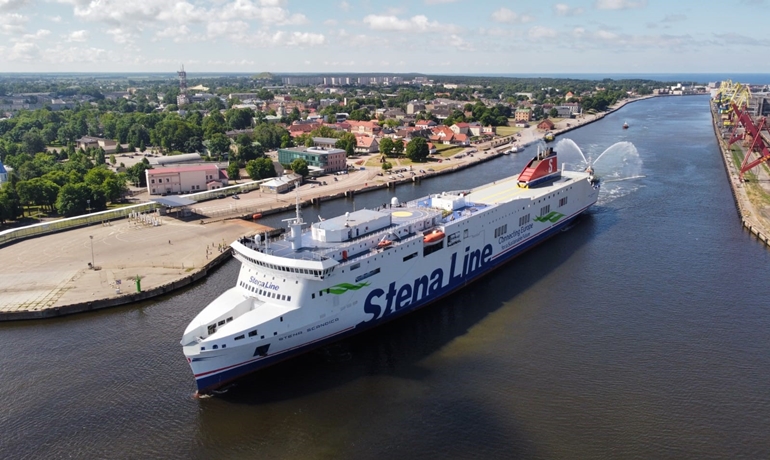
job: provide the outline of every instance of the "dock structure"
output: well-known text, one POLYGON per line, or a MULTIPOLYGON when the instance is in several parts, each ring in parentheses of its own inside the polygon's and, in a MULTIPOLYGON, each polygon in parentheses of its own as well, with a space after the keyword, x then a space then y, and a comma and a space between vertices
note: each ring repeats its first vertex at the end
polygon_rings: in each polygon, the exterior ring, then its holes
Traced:
MULTIPOLYGON (((755 151, 754 147, 758 138, 762 139, 760 130, 749 131, 754 133, 752 141, 747 143, 738 142, 735 127, 738 123, 733 123, 729 117, 723 118, 723 110, 725 106, 718 97, 712 101, 711 108, 713 125, 722 157, 725 169, 742 226, 766 246, 770 248, 770 221, 765 216, 770 210, 770 202, 764 201, 760 198, 750 199, 748 187, 761 187, 765 193, 770 193, 770 174, 766 166, 768 155, 767 149, 762 141, 760 151, 755 151), (746 183, 745 174, 750 171, 756 180, 752 183, 746 183)), ((740 120, 742 124, 754 123, 745 112, 738 110, 734 115, 740 120)), ((760 120, 759 126, 764 126, 764 120, 760 120)), ((729 107, 734 111, 736 107, 729 107)))

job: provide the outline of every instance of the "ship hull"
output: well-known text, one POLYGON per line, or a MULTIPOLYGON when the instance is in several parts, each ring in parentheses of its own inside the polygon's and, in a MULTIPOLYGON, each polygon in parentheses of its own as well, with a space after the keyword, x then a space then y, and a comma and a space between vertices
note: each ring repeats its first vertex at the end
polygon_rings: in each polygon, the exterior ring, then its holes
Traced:
POLYGON ((410 304, 406 307, 395 309, 389 314, 379 314, 372 320, 350 322, 350 318, 345 318, 344 312, 325 318, 319 322, 288 331, 270 344, 273 349, 268 349, 265 356, 259 356, 253 345, 220 350, 219 354, 207 357, 203 360, 188 359, 195 375, 197 389, 200 394, 209 393, 239 378, 317 348, 353 335, 363 332, 431 304, 453 293, 511 261, 521 254, 554 236, 572 225, 594 202, 562 219, 557 223, 534 234, 524 240, 493 255, 488 264, 467 276, 454 278, 450 276, 446 283, 430 295, 410 304))

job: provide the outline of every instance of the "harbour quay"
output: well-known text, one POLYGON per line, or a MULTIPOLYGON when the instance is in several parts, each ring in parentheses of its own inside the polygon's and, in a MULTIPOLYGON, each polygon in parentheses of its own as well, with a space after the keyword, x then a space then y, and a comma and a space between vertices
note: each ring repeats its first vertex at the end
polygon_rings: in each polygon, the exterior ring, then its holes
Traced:
POLYGON ((164 216, 161 225, 146 225, 131 219, 116 220, 108 224, 98 224, 16 242, 0 249, 0 320, 19 320, 54 317, 131 303, 167 293, 196 281, 229 256, 228 244, 239 237, 271 230, 263 225, 239 219, 224 220, 203 225, 198 220, 187 222, 164 216))

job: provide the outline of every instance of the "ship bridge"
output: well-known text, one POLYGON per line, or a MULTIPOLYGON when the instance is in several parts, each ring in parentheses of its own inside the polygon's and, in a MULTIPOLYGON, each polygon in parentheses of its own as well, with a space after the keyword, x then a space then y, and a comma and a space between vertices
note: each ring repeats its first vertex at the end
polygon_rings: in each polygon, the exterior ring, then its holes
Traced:
POLYGON ((283 240, 267 241, 258 236, 242 238, 231 244, 234 256, 243 263, 265 269, 286 273, 291 273, 301 277, 318 278, 322 279, 332 273, 335 267, 340 264, 370 253, 385 241, 397 245, 432 228, 440 222, 443 212, 439 209, 434 209, 418 206, 415 202, 400 206, 389 206, 373 210, 364 209, 312 224, 310 228, 301 232, 294 241, 289 234, 283 240))

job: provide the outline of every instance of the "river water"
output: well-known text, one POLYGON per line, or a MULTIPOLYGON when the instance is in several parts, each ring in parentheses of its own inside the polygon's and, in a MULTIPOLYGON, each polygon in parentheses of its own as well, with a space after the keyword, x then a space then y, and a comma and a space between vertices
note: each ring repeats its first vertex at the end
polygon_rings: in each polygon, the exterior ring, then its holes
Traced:
MULTIPOLYGON (((719 155, 705 97, 669 97, 633 103, 600 121, 566 134, 592 159, 619 141, 633 144, 636 179, 608 182, 598 205, 578 224, 454 296, 359 337, 346 340, 242 379, 225 393, 208 399, 192 399, 195 384, 178 342, 187 323, 218 294, 234 284, 238 266, 232 260, 199 284, 154 302, 54 320, 0 324, 0 452, 4 458, 273 458, 429 458, 694 458, 770 458, 770 284, 765 279, 770 253, 741 229, 719 155)), ((517 173, 535 150, 531 146, 522 154, 502 157, 459 173, 397 188, 395 195, 404 200, 447 189, 463 189, 517 173)), ((388 202, 394 191, 382 191, 305 210, 306 221, 388 202)), ((609 152, 595 164, 599 168, 614 152, 609 152)), ((564 152, 575 146, 560 140, 564 152)))

